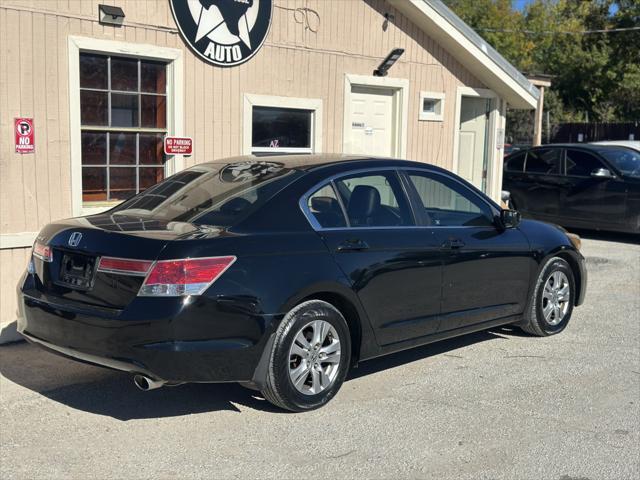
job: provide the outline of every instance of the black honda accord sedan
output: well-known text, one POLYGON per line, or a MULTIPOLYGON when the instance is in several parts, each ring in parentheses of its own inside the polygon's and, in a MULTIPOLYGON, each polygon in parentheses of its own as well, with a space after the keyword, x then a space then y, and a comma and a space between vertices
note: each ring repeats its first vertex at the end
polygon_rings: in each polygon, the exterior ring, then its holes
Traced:
POLYGON ((511 323, 536 336, 559 334, 568 324, 574 307, 584 302, 587 276, 583 257, 562 228, 521 218, 516 211, 503 210, 478 190, 450 172, 420 162, 322 155, 318 156, 244 157, 199 165, 174 175, 105 213, 50 223, 38 235, 28 269, 18 287, 21 312, 19 331, 31 342, 74 359, 129 372, 142 390, 189 382, 237 382, 261 391, 266 399, 287 410, 302 411, 322 406, 336 394, 350 368, 367 359, 454 336, 511 323))

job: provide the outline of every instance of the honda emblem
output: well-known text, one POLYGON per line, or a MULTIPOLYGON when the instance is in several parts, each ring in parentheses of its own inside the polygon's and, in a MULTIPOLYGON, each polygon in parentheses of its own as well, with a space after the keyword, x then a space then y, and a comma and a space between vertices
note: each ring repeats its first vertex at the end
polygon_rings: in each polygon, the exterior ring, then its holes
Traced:
POLYGON ((73 247, 77 247, 79 244, 82 238, 82 233, 80 232, 73 232, 69 238, 68 243, 69 246, 73 247))

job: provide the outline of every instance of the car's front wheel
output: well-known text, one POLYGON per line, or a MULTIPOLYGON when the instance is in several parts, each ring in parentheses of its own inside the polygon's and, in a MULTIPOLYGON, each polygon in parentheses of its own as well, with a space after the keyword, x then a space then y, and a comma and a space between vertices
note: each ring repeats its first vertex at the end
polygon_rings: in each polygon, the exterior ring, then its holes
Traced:
POLYGON ((571 317, 575 300, 575 282, 572 270, 568 263, 560 257, 554 257, 547 261, 539 275, 527 310, 520 326, 524 331, 537 336, 547 336, 559 333, 565 329, 571 317))
POLYGON ((315 409, 324 405, 336 394, 345 379, 350 363, 351 350, 349 328, 343 316, 332 304, 318 300, 311 300, 301 303, 289 312, 278 327, 270 358, 265 386, 262 393, 267 400, 279 407, 297 412, 315 409))

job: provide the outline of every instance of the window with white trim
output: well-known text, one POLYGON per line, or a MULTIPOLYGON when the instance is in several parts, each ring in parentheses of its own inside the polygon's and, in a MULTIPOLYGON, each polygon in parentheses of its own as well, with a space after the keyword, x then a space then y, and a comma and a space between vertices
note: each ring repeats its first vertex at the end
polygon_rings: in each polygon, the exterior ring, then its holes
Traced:
POLYGON ((156 60, 81 52, 79 57, 80 79, 80 108, 82 187, 82 201, 85 206, 107 204, 125 200, 164 179, 166 158, 163 152, 163 138, 167 133, 167 63, 156 60))
POLYGON ((420 92, 419 120, 424 121, 443 121, 444 104, 445 94, 437 92, 420 92))
POLYGON ((252 153, 267 152, 273 150, 292 152, 309 153, 313 152, 313 111, 303 109, 262 106, 253 106, 252 113, 252 153))
POLYGON ((243 149, 244 154, 313 153, 321 152, 322 134, 322 100, 317 99, 244 94, 243 149))

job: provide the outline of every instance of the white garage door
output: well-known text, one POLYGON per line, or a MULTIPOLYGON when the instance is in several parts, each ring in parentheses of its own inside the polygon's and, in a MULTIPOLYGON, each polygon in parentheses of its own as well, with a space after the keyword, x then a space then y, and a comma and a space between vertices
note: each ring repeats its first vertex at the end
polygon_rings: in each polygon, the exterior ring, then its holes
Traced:
POLYGON ((350 112, 351 127, 350 132, 350 141, 347 146, 347 153, 380 156, 395 156, 394 109, 394 90, 357 86, 353 86, 351 91, 350 112))

